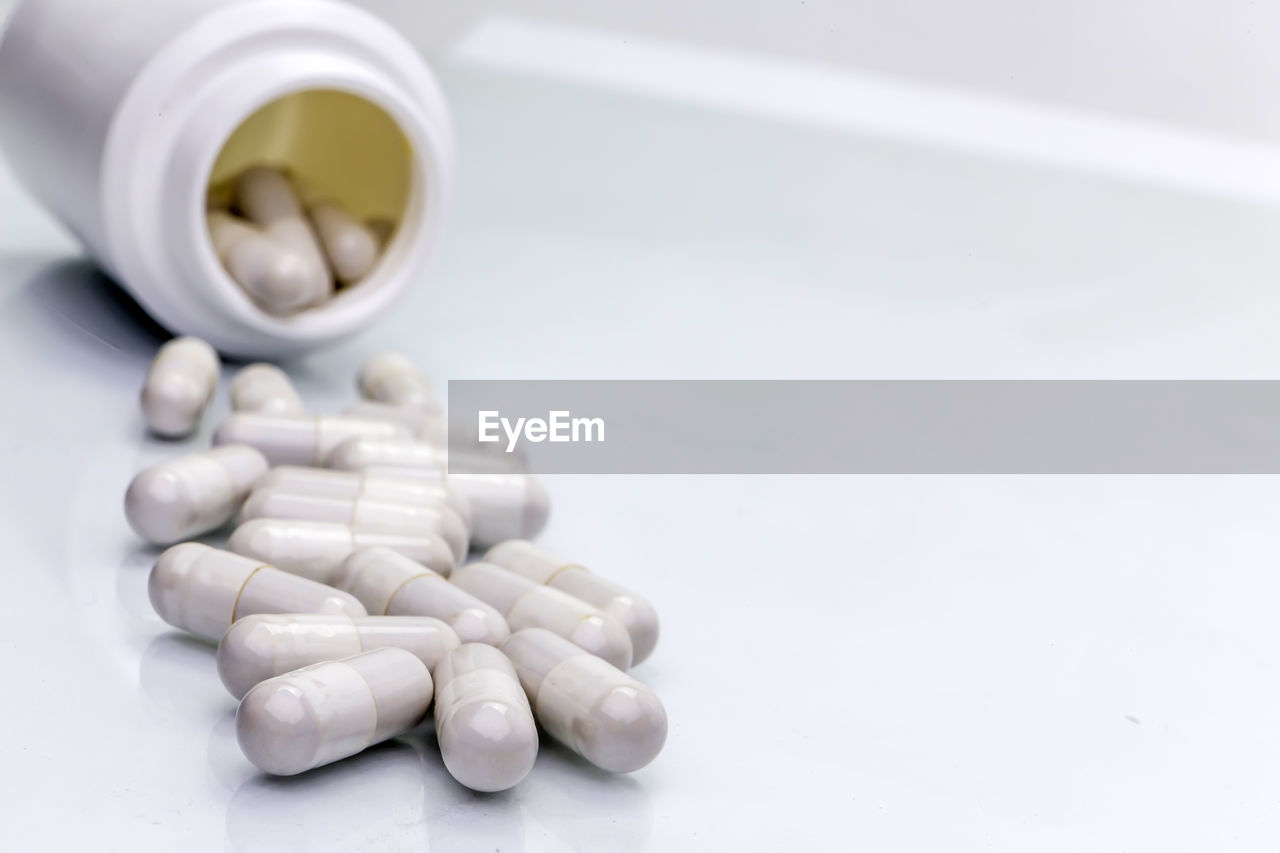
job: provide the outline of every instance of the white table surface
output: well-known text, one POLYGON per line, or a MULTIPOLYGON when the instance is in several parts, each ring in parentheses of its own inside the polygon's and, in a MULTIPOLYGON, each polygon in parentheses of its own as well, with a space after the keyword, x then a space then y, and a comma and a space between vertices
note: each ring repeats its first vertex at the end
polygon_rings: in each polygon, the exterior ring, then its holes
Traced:
MULTIPOLYGON (((1 602, 0 843, 8 849, 231 850, 409 849, 502 851, 748 849, 1179 851, 1273 849, 1280 829, 1280 647, 1277 484, 1272 478, 548 478, 554 513, 543 542, 652 596, 664 620, 658 652, 635 672, 661 694, 671 718, 670 740, 657 762, 630 777, 604 777, 556 746, 545 746, 529 779, 505 795, 472 795, 447 777, 429 730, 289 781, 263 778, 239 754, 232 731, 234 704, 216 679, 211 648, 172 632, 149 610, 144 581, 155 555, 126 528, 120 498, 133 472, 182 448, 144 438, 135 393, 156 342, 51 221, 0 171, 0 524, 5 584, 1 602)), ((1276 209, 914 143, 815 129, 458 65, 443 72, 458 119, 465 174, 459 209, 440 264, 403 310, 359 338, 288 365, 317 411, 347 402, 359 359, 384 346, 411 352, 442 385, 448 378, 1275 377, 1280 214, 1276 209)), ((833 424, 832 442, 856 438, 833 424)))

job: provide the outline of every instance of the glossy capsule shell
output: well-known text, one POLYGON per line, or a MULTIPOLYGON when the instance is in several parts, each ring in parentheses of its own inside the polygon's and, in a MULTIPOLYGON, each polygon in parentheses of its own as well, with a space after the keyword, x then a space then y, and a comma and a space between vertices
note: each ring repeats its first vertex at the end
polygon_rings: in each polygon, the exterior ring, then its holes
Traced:
POLYGON ((582 566, 571 563, 543 548, 525 540, 508 540, 489 549, 483 559, 539 584, 551 586, 590 604, 617 620, 628 631, 633 649, 632 665, 638 664, 650 655, 657 643, 659 628, 657 613, 648 600, 631 590, 605 579, 582 566))
POLYGON ((316 663, 344 658, 382 647, 397 647, 413 653, 430 669, 434 669, 441 659, 461 644, 457 634, 440 620, 424 617, 388 616, 351 616, 343 614, 256 614, 237 620, 222 637, 217 650, 217 667, 220 679, 233 696, 240 699, 258 682, 316 663))
POLYGON ((221 447, 164 461, 141 471, 132 480, 125 494, 125 514, 130 525, 143 539, 156 544, 167 545, 186 540, 216 529, 229 522, 254 486, 268 471, 267 461, 258 451, 245 445, 226 445, 221 447))
POLYGON ((430 381, 409 358, 399 353, 383 352, 370 357, 362 364, 357 377, 357 385, 362 397, 369 400, 401 406, 407 406, 438 411, 440 407, 430 381))
POLYGON ((542 485, 531 476, 518 474, 452 474, 446 479, 450 488, 464 497, 472 510, 471 539, 473 546, 485 548, 509 539, 529 539, 535 537, 546 526, 550 512, 550 499, 542 485))
POLYGON ((254 412, 266 414, 298 416, 305 415, 305 410, 301 397, 284 371, 274 365, 265 363, 257 363, 246 366, 237 372, 230 383, 231 408, 236 412, 254 412))
POLYGON ((539 628, 516 631, 500 646, 515 668, 522 685, 545 732, 601 769, 617 773, 633 772, 650 763, 664 747, 669 723, 662 703, 648 687, 599 658, 588 654, 554 633, 539 628))
MULTIPOLYGON (((448 462, 446 450, 438 446, 404 437, 357 436, 342 442, 324 457, 324 466, 334 469, 352 471, 366 471, 420 469, 432 472, 443 472, 447 470, 448 462)), ((405 431, 405 427, 395 424, 398 429, 405 431)), ((387 420, 378 423, 392 424, 387 420)))
POLYGON ((400 503, 411 503, 432 506, 443 504, 454 510, 470 531, 471 517, 470 505, 460 493, 450 488, 442 478, 415 478, 386 476, 356 472, 295 466, 279 466, 270 471, 259 483, 259 488, 310 494, 315 496, 352 499, 364 497, 400 503))
POLYGON ((497 610, 414 560, 384 546, 360 549, 348 557, 342 569, 333 582, 335 587, 350 593, 372 614, 428 616, 442 620, 454 629, 462 641, 497 644, 511 633, 506 621, 497 610))
POLYGON ((424 719, 432 698, 433 684, 429 670, 417 656, 401 648, 384 647, 346 658, 314 664, 258 683, 244 696, 236 715, 236 736, 243 753, 257 768, 274 775, 294 775, 358 753, 366 748, 410 730, 424 719))
POLYGON ((332 582, 349 556, 361 548, 383 546, 395 550, 445 576, 453 572, 454 562, 451 549, 442 537, 435 534, 404 534, 357 529, 345 524, 284 519, 255 519, 243 522, 230 536, 229 548, 236 553, 255 558, 289 572, 326 584, 332 582))
POLYGON ((463 645, 449 653, 435 670, 436 702, 434 718, 438 741, 444 764, 452 776, 466 787, 485 793, 509 789, 524 779, 532 768, 537 755, 538 745, 536 726, 530 705, 511 663, 501 651, 489 645, 472 643, 463 645))
POLYGON ((226 418, 215 431, 213 444, 242 443, 256 447, 272 465, 319 465, 333 449, 354 437, 406 438, 408 434, 405 428, 393 423, 336 416, 292 416, 238 411, 226 418))
POLYGON ((468 536, 466 525, 456 513, 446 506, 394 502, 363 496, 353 498, 327 497, 260 487, 246 501, 241 512, 242 521, 264 518, 335 522, 347 524, 357 531, 380 532, 408 535, 439 535, 448 543, 454 562, 460 562, 467 554, 468 536))
POLYGON ((448 430, 447 421, 439 411, 407 406, 402 406, 365 400, 346 407, 342 414, 354 417, 395 422, 407 428, 417 440, 440 447, 446 447, 448 442, 448 430))
POLYGON ((332 613, 360 616, 368 615, 362 605, 351 595, 328 586, 281 571, 261 561, 196 543, 183 543, 169 548, 160 555, 149 577, 148 594, 154 609, 170 625, 216 642, 236 620, 257 613, 332 613))
POLYGON ((198 338, 188 336, 174 339, 161 346, 149 367, 141 393, 141 407, 148 427, 155 435, 166 438, 182 438, 195 432, 216 388, 220 371, 220 364, 217 354, 209 344, 198 338))
POLYGON ((615 620, 594 607, 557 589, 540 585, 495 565, 484 563, 472 563, 455 571, 450 579, 452 583, 492 606, 503 615, 512 631, 535 627, 548 629, 565 638, 589 653, 601 657, 623 671, 631 665, 632 646, 625 628, 615 620))

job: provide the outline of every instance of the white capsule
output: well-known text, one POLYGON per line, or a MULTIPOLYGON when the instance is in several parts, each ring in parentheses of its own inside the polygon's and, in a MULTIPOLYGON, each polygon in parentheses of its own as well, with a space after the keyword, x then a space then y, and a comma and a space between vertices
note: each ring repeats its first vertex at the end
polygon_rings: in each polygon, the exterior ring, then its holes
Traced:
POLYGON ((344 613, 351 616, 367 615, 362 605, 348 593, 281 571, 259 560, 189 542, 170 547, 160 555, 149 577, 148 592, 153 608, 169 624, 216 642, 237 619, 256 613, 344 613))
POLYGON ((450 625, 464 642, 498 643, 511 633, 506 621, 496 609, 447 581, 444 577, 398 552, 385 547, 371 547, 356 551, 347 558, 342 569, 333 579, 334 587, 353 594, 372 614, 427 616, 439 619, 450 625))
POLYGON ((310 293, 316 295, 311 304, 322 302, 332 294, 334 284, 326 259, 310 223, 305 216, 291 182, 280 171, 262 166, 246 169, 236 181, 236 198, 241 211, 275 243, 298 256, 308 265, 311 282, 310 293))
POLYGON ((145 421, 152 433, 165 438, 182 438, 195 431, 216 389, 220 371, 220 364, 217 354, 209 344, 197 338, 188 336, 174 339, 161 346, 149 367, 141 393, 141 405, 145 421))
POLYGON ((364 547, 384 546, 399 552, 443 575, 453 572, 454 562, 450 547, 441 536, 428 533, 412 535, 355 529, 348 525, 338 523, 281 519, 254 519, 239 525, 230 537, 229 548, 236 553, 256 558, 280 569, 322 583, 331 583, 342 568, 343 562, 354 552, 364 547))
POLYGON ((546 525, 550 511, 549 496, 541 484, 531 476, 514 474, 453 474, 448 476, 447 483, 452 490, 464 496, 472 510, 471 542, 478 547, 488 547, 509 539, 529 539, 535 537, 546 525))
POLYGON ((375 471, 388 469, 403 470, 421 469, 430 472, 443 472, 447 470, 447 453, 444 448, 403 437, 371 437, 354 437, 336 446, 323 460, 325 467, 351 471, 375 471))
POLYGON ((437 411, 440 407, 429 379, 416 366, 407 356, 392 352, 383 352, 368 358, 360 368, 357 378, 358 389, 365 399, 401 406, 409 406, 437 411))
POLYGON ((316 275, 314 268, 304 257, 275 241, 264 232, 248 222, 221 210, 212 210, 207 213, 208 230, 215 253, 231 278, 269 314, 287 314, 317 303, 325 298, 331 286, 326 279, 316 275))
POLYGON ((657 613, 648 601, 637 593, 603 578, 580 565, 571 563, 526 540, 508 540, 493 547, 484 556, 483 561, 495 564, 536 583, 554 587, 594 606, 615 619, 625 627, 631 639, 633 650, 632 666, 649 657, 656 644, 659 630, 657 613))
POLYGON ((217 650, 217 669, 223 684, 236 698, 241 698, 258 682, 319 662, 344 658, 367 651, 388 646, 402 648, 414 654, 430 669, 460 644, 457 634, 440 620, 424 617, 398 616, 350 616, 342 614, 257 614, 236 621, 223 636, 217 650))
POLYGON ((387 420, 407 427, 417 440, 443 448, 447 448, 448 440, 447 420, 440 412, 416 407, 395 405, 366 400, 350 405, 343 410, 344 415, 377 420, 387 420))
POLYGON ((470 531, 471 517, 470 505, 461 494, 449 488, 442 479, 393 477, 356 472, 293 466, 280 466, 270 471, 260 482, 260 488, 305 493, 320 496, 352 499, 363 496, 386 501, 423 504, 429 506, 446 505, 455 511, 470 531))
POLYGON ((298 393, 284 371, 274 365, 265 363, 255 363, 247 366, 238 371, 231 381, 230 390, 231 408, 237 412, 255 412, 273 415, 305 415, 305 408, 298 393))
POLYGON ((663 748, 667 733, 667 717, 661 702, 649 688, 596 656, 590 655, 550 631, 529 628, 512 634, 501 647, 514 666, 543 731, 603 770, 618 773, 634 772, 651 762, 663 748))
POLYGON ((495 565, 479 562, 456 569, 451 578, 452 583, 492 606, 503 615, 513 632, 532 627, 545 628, 564 637, 591 654, 599 656, 621 669, 628 669, 632 660, 632 646, 625 628, 614 619, 596 608, 557 589, 540 585, 495 565))
POLYGON ((488 645, 472 643, 458 647, 442 659, 436 671, 435 725, 442 758, 450 774, 463 785, 476 791, 493 792, 509 789, 526 777, 535 762, 538 746, 536 726, 529 703, 512 665, 502 652, 488 645))
POLYGON ((274 775, 293 775, 353 755, 366 748, 412 729, 423 720, 431 701, 434 686, 428 669, 414 654, 396 647, 384 647, 343 659, 314 664, 258 683, 243 699, 236 714, 236 736, 243 753, 257 768, 274 775))
POLYGON ((216 529, 229 522, 254 486, 268 471, 267 461, 258 451, 245 445, 228 445, 164 461, 141 471, 132 480, 125 494, 125 513, 130 526, 143 538, 155 544, 166 545, 189 539, 216 529))
POLYGON ((408 434, 405 428, 389 422, 334 416, 293 416, 246 412, 238 412, 227 417, 214 432, 213 444, 239 443, 251 445, 260 450, 272 465, 319 465, 334 449, 353 437, 364 436, 407 440, 408 434))
POLYGON ((393 533, 407 535, 439 535, 448 543, 455 563, 463 560, 467 552, 468 532, 463 520, 449 507, 389 501, 363 496, 353 498, 327 497, 270 488, 257 488, 246 501, 241 512, 242 521, 264 518, 334 522, 349 525, 357 531, 393 533))
POLYGON ((354 283, 362 278, 372 269, 380 254, 380 244, 376 233, 363 223, 353 217, 343 208, 331 202, 320 202, 310 206, 308 212, 326 256, 338 280, 347 284, 354 283))

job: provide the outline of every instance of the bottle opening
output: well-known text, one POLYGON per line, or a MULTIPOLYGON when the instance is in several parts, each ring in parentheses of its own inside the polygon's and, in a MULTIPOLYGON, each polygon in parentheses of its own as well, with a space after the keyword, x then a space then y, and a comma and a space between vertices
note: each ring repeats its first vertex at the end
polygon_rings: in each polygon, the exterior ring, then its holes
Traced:
POLYGON ((335 206, 374 232, 380 250, 370 270, 354 280, 339 281, 329 301, 287 313, 307 313, 375 285, 393 252, 395 241, 409 213, 415 182, 415 161, 411 144, 397 122, 379 106, 355 94, 326 88, 294 92, 265 104, 240 123, 224 143, 208 176, 207 209, 244 214, 236 195, 236 180, 250 168, 264 166, 277 169, 289 179, 305 209, 320 203, 335 206))

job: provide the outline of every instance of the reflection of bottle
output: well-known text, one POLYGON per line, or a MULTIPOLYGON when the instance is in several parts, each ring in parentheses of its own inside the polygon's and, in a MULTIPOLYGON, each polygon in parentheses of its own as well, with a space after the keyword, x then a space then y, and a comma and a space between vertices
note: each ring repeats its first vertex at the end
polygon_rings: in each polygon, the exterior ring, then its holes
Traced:
POLYGON ((82 0, 23 0, 11 17, 0 50, 0 140, 19 180, 69 227, 149 312, 173 331, 197 335, 232 355, 271 355, 306 348, 358 330, 379 314, 416 279, 434 243, 450 197, 453 160, 452 130, 444 98, 414 49, 387 25, 359 9, 325 0, 101 0, 86 11, 82 0), (366 277, 320 306, 284 318, 259 309, 221 267, 208 234, 204 211, 241 171, 259 162, 282 168, 310 192, 336 202, 359 219, 391 220, 395 230, 380 262, 366 277))

